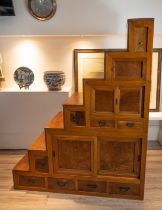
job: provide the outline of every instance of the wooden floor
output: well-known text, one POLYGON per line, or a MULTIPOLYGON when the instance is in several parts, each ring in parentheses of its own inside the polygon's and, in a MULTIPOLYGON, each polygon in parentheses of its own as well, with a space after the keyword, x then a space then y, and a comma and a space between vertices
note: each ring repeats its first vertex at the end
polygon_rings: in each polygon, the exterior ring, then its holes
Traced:
POLYGON ((105 198, 98 197, 71 195, 60 194, 43 192, 44 193, 38 192, 22 191, 14 190, 12 186, 13 185, 11 172, 13 167, 26 151, 0 151, 0 210, 145 210, 162 210, 162 150, 148 150, 147 163, 146 179, 145 192, 145 197, 144 201, 137 201, 105 198))

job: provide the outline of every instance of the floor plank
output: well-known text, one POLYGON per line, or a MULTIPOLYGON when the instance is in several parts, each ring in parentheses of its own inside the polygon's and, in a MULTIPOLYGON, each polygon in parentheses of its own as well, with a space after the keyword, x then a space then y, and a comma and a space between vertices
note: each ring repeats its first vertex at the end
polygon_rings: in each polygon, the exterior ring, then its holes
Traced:
POLYGON ((14 190, 12 186, 13 185, 12 178, 12 169, 19 159, 24 155, 26 151, 0 151, 0 210, 50 210, 157 210, 162 209, 162 150, 148 150, 147 155, 146 174, 145 197, 144 201, 125 200, 121 199, 116 199, 97 197, 74 195, 62 194, 43 192, 35 192, 14 190))

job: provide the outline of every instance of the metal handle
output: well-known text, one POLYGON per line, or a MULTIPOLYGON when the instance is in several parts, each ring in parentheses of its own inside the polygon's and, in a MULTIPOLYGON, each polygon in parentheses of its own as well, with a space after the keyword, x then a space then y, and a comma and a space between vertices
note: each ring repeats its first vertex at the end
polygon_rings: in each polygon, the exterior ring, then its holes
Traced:
POLYGON ((141 41, 139 41, 138 44, 139 47, 142 47, 143 46, 143 42, 141 41))
POLYGON ((36 164, 42 166, 43 167, 47 164, 45 162, 41 162, 41 159, 40 161, 38 160, 37 159, 36 164))
POLYGON ((119 187, 119 191, 124 193, 129 191, 130 189, 130 187, 119 187))
POLYGON ((35 182, 36 181, 32 179, 28 179, 27 182, 30 184, 34 184, 35 182))
POLYGON ((128 122, 127 121, 126 126, 130 128, 134 127, 134 122, 128 122))
POLYGON ((97 186, 96 184, 87 184, 87 187, 90 188, 94 189, 98 187, 97 186))
POLYGON ((104 120, 99 120, 98 123, 99 126, 102 127, 106 126, 106 121, 104 120))
POLYGON ((65 186, 67 182, 65 181, 58 181, 57 184, 58 186, 63 187, 65 186))

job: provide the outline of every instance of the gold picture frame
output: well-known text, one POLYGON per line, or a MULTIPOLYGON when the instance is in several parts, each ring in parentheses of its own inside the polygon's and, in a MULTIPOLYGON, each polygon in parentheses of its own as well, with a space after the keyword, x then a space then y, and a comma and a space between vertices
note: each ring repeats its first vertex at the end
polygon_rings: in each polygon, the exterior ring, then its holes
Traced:
POLYGON ((56 0, 28 0, 28 7, 29 11, 33 17, 37 19, 42 21, 51 19, 55 14, 56 12, 57 7, 56 0))

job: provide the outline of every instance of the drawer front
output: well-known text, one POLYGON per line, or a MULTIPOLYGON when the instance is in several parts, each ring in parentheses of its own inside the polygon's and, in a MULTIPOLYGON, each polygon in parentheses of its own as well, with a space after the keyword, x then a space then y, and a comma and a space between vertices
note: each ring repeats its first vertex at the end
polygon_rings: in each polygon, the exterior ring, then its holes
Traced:
POLYGON ((38 187, 44 188, 45 186, 45 179, 43 177, 39 177, 29 176, 20 175, 19 178, 19 185, 23 186, 38 187))
POLYGON ((35 170, 41 172, 48 173, 49 169, 48 164, 48 157, 46 156, 42 157, 36 157, 35 160, 35 170))
POLYGON ((126 195, 131 195, 136 196, 140 194, 140 185, 135 184, 119 183, 110 183, 109 188, 109 193, 111 194, 126 195))
POLYGON ((85 112, 83 111, 71 111, 70 114, 70 121, 72 126, 85 126, 86 125, 85 116, 85 112))
POLYGON ((66 179, 52 178, 48 178, 48 188, 51 189, 65 190, 69 190, 73 191, 77 190, 75 188, 75 182, 74 180, 66 179))
POLYGON ((99 182, 95 181, 91 181, 79 180, 78 183, 78 189, 79 191, 92 192, 96 192, 105 193, 106 191, 106 182, 98 181, 99 182))
POLYGON ((115 121, 111 120, 105 120, 99 119, 101 120, 97 119, 91 119, 91 126, 94 127, 107 127, 105 128, 110 127, 115 127, 115 121))
POLYGON ((141 121, 118 121, 117 126, 119 128, 142 128, 143 126, 143 122, 141 121))

